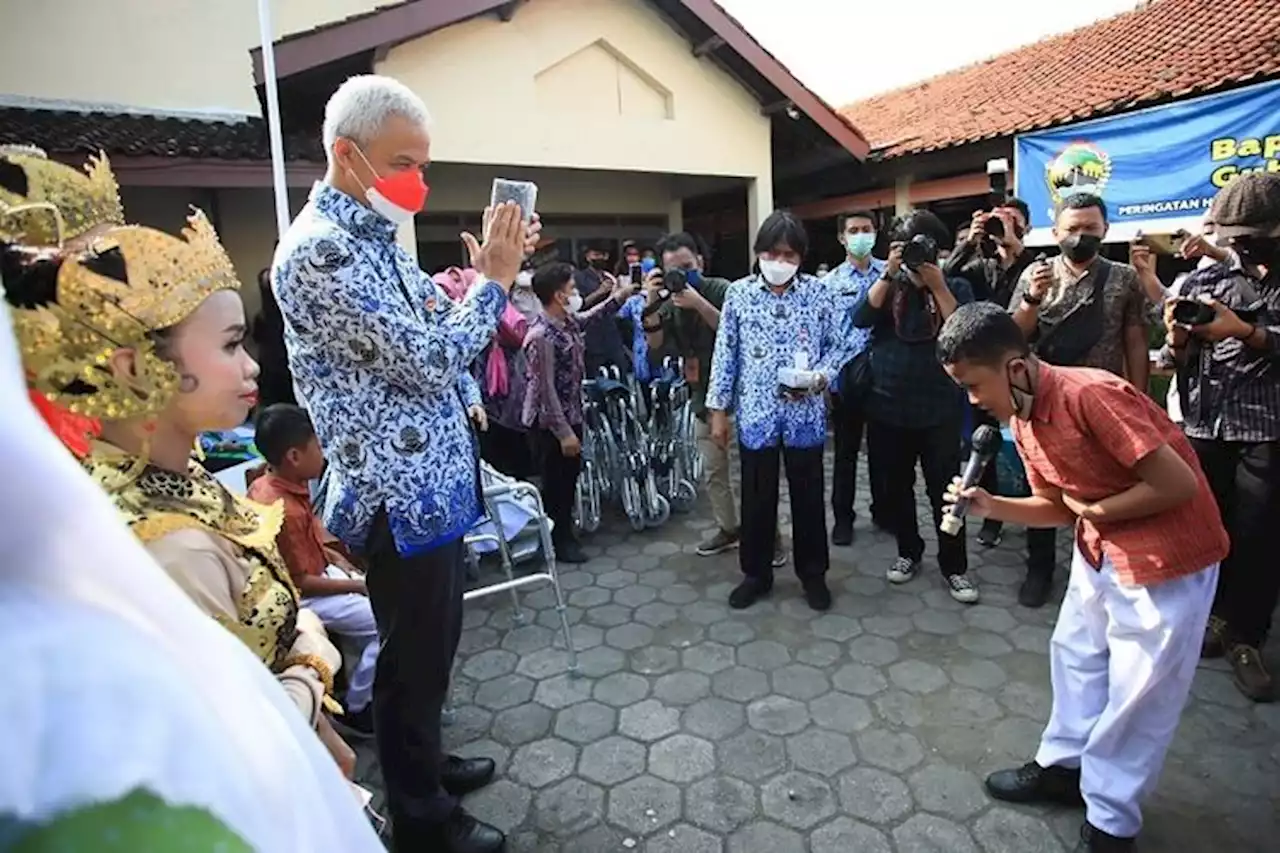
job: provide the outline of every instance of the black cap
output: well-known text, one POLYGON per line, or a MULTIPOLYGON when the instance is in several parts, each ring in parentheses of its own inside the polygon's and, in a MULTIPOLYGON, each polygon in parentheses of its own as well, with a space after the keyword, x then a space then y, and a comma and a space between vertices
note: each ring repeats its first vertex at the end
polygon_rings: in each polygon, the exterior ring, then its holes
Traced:
POLYGON ((1233 180, 1214 197, 1209 215, 1217 234, 1228 237, 1245 236, 1280 236, 1280 174, 1251 173, 1240 176, 1233 180))

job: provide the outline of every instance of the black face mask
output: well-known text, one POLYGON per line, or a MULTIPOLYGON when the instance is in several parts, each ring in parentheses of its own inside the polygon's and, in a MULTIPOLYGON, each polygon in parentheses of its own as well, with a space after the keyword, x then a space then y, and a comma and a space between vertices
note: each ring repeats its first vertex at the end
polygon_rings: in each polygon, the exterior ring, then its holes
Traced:
POLYGON ((1102 238, 1089 234, 1073 234, 1063 239, 1058 245, 1065 256, 1074 263, 1081 264, 1089 261, 1098 255, 1102 244, 1102 238))
POLYGON ((1280 239, 1267 237, 1252 237, 1238 237, 1233 240, 1231 245, 1239 257, 1242 263, 1248 266, 1266 265, 1269 269, 1280 264, 1280 239))

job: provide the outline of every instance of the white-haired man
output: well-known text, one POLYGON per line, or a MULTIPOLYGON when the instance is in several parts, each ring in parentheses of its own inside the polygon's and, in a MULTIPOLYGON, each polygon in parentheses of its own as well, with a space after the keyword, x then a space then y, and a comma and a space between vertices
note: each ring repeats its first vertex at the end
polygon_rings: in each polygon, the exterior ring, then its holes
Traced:
POLYGON ((458 380, 492 336, 537 225, 526 228, 514 204, 487 211, 484 245, 469 234, 461 235, 483 280, 456 306, 440 293, 396 241, 396 230, 423 208, 428 190, 422 174, 431 157, 427 110, 415 93, 389 77, 363 76, 348 79, 327 102, 323 133, 329 169, 277 248, 272 281, 285 322, 285 338, 299 399, 311 413, 330 468, 322 513, 328 529, 368 558, 367 586, 381 638, 373 697, 375 731, 397 849, 485 853, 503 848, 503 833, 468 816, 454 798, 489 783, 495 770, 492 760, 445 757, 441 744, 440 719, 461 627, 464 574, 462 536, 481 516, 477 450, 458 380))

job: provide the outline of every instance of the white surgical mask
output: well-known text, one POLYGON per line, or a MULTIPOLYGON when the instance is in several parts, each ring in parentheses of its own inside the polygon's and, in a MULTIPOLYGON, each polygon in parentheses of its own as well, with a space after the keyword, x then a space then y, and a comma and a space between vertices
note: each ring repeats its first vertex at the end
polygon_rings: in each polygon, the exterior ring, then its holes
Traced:
POLYGON ((761 274, 770 285, 777 286, 785 284, 795 277, 798 270, 798 264, 760 258, 759 263, 761 274))
POLYGON ((571 313, 577 313, 581 311, 583 303, 581 295, 574 291, 569 297, 567 305, 567 310, 571 313))

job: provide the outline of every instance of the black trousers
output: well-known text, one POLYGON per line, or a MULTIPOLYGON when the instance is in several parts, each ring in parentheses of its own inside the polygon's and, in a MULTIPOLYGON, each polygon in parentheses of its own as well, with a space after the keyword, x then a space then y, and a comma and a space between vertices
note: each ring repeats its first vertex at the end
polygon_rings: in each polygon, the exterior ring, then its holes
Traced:
POLYGON ((1242 643, 1259 648, 1265 643, 1280 593, 1280 572, 1276 567, 1274 534, 1280 527, 1280 442, 1248 443, 1193 439, 1191 441, 1215 496, 1230 538, 1231 551, 1221 565, 1218 585, 1212 612, 1226 621, 1232 637, 1242 643))
POLYGON ((772 447, 754 450, 739 446, 742 477, 739 561, 742 572, 749 577, 772 581, 773 573, 772 561, 777 537, 780 464, 784 464, 789 487, 793 528, 793 557, 797 576, 803 581, 824 577, 829 567, 829 557, 823 500, 824 493, 823 447, 806 448, 772 447))
POLYGON ((465 575, 462 538, 406 558, 397 552, 385 511, 380 510, 375 518, 367 542, 368 564, 367 585, 381 643, 376 669, 372 701, 378 753, 392 822, 408 833, 412 827, 443 821, 457 804, 440 786, 442 758, 441 712, 448 695, 452 665, 461 634, 465 575))
MULTIPOLYGON (((868 423, 869 453, 877 455, 884 474, 884 486, 890 522, 897 541, 899 556, 917 561, 923 558, 925 544, 919 532, 915 498, 916 466, 918 461, 923 472, 935 530, 940 526, 944 505, 943 496, 951 479, 960 473, 960 423, 955 421, 928 428, 907 428, 872 420, 868 423)), ((938 531, 939 563, 944 576, 965 574, 968 569, 965 531, 954 537, 938 531)))
MULTIPOLYGON (((534 445, 534 453, 542 480, 541 490, 545 510, 554 523, 554 537, 556 541, 575 538, 572 514, 575 498, 576 483, 581 469, 581 456, 566 457, 562 453, 559 440, 550 430, 536 429, 531 432, 534 445)), ((581 439, 583 429, 579 426, 573 426, 574 432, 581 439)))
MULTIPOLYGON (((832 508, 835 521, 851 523, 857 518, 855 508, 858 456, 862 445, 866 420, 863 403, 848 400, 837 394, 832 396, 833 407, 832 418, 834 429, 834 458, 832 496, 832 508)), ((871 490, 871 514, 874 519, 887 520, 884 503, 882 499, 883 486, 877 458, 868 449, 867 458, 868 473, 871 490)))
POLYGON ((481 457, 499 471, 509 476, 524 480, 534 473, 528 434, 490 421, 487 431, 478 432, 481 457))

